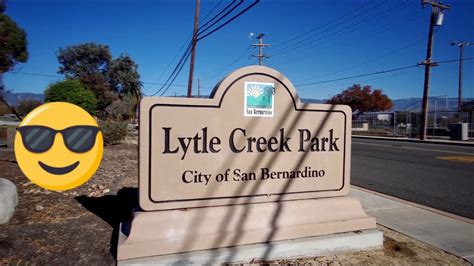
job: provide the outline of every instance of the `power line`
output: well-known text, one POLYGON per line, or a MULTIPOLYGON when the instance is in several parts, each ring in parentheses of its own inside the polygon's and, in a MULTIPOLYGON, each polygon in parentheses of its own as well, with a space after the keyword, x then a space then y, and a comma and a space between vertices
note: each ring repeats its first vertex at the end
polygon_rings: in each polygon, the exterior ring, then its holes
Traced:
MULTIPOLYGON (((209 36, 239 17, 246 12, 251 8, 257 4, 261 0, 255 0, 252 4, 248 6, 244 9, 228 20, 213 30, 203 36, 198 38, 197 41, 199 41, 209 36)), ((186 62, 188 57, 189 57, 191 49, 190 48, 188 53, 183 55, 182 59, 184 59, 184 60, 181 66, 177 65, 178 66, 174 69, 177 70, 177 71, 175 75, 172 79, 169 86, 165 89, 163 91, 159 96, 163 96, 177 77, 181 71, 185 62, 186 62)), ((163 86, 162 88, 153 94, 152 95, 152 96, 157 94, 165 87, 163 86)), ((226 16, 219 18, 222 19, 226 16)), ((192 46, 191 42, 189 46, 192 46)), ((228 14, 227 12, 226 15, 228 14)))
MULTIPOLYGON (((165 83, 157 82, 142 82, 143 84, 158 85, 162 85, 165 83)), ((183 84, 175 84, 172 86, 181 87, 187 87, 187 85, 183 84)))
MULTIPOLYGON (((210 79, 219 74, 227 70, 234 65, 246 58, 247 58, 247 61, 250 58, 251 52, 255 47, 253 47, 249 46, 243 53, 241 53, 233 60, 228 65, 218 68, 217 70, 213 71, 208 74, 204 75, 207 79, 210 79)), ((202 83, 205 84, 209 83, 209 81, 208 81, 206 82, 202 83)))
MULTIPOLYGON (((188 50, 187 54, 183 55, 184 62, 183 60, 180 66, 179 62, 176 69, 177 71, 176 73, 169 83, 167 87, 163 91, 160 95, 161 96, 163 96, 173 83, 174 82, 181 71, 190 55, 191 51, 192 50, 188 50)), ((150 96, 153 96, 159 93, 165 86, 164 84, 162 87, 162 88, 150 96)), ((166 84, 168 81, 165 83, 166 84)))
POLYGON ((396 49, 384 54, 368 60, 351 66, 334 72, 316 77, 311 78, 302 80, 298 80, 300 81, 298 82, 311 80, 323 77, 329 76, 350 70, 366 64, 371 63, 378 60, 397 53, 398 52, 413 46, 427 39, 426 37, 419 39, 414 42, 411 43, 396 49))
MULTIPOLYGON (((19 75, 36 76, 52 78, 63 78, 65 77, 60 75, 46 74, 39 73, 23 72, 16 71, 14 72, 9 72, 9 74, 19 75)), ((141 81, 142 84, 158 85, 162 85, 166 83, 157 82, 153 82, 141 81)), ((187 87, 187 85, 183 84, 175 84, 172 86, 181 87, 187 87)), ((201 87, 204 88, 211 88, 209 87, 201 87)))
MULTIPOLYGON (((361 80, 357 80, 357 83, 365 83, 371 81, 383 79, 387 79, 389 78, 401 76, 406 74, 416 72, 414 71, 419 71, 422 69, 412 69, 414 70, 410 70, 385 76, 374 78, 361 80)), ((325 89, 350 85, 351 83, 354 84, 353 80, 352 82, 346 82, 329 86, 325 86, 324 89, 325 89)), ((299 90, 312 90, 315 88, 299 88, 299 90)))
MULTIPOLYGON (((168 70, 171 65, 182 51, 183 51, 183 48, 189 43, 192 36, 192 34, 190 34, 186 39, 186 40, 179 49, 172 59, 161 73, 159 77, 158 76, 158 80, 160 80, 164 73, 168 70)), ((205 21, 218 7, 223 1, 224 0, 220 0, 203 18, 203 21, 205 21)), ((204 26, 211 22, 217 15, 216 15, 203 25, 204 26)), ((219 12, 218 16, 220 14, 219 12)), ((148 88, 151 89, 151 88, 152 87, 148 88)))
MULTIPOLYGON (((356 23, 351 24, 351 25, 321 37, 315 40, 311 40, 306 42, 299 43, 289 47, 287 49, 281 50, 276 53, 273 54, 274 57, 282 54, 290 52, 298 48, 305 46, 312 45, 318 41, 325 39, 349 30, 354 28, 361 24, 379 17, 384 15, 387 13, 392 11, 392 10, 408 4, 410 0, 407 0, 398 5, 388 8, 381 12, 360 21, 356 23)), ((320 33, 328 32, 326 31, 330 30, 328 29, 320 33)), ((318 36, 316 35, 306 39, 310 39, 313 37, 318 36)), ((330 29, 332 29, 338 27, 336 26, 331 28, 330 29)))
MULTIPOLYGON (((24 72, 15 71, 11 72, 8 72, 8 74, 21 75, 38 76, 56 78, 64 78, 64 76, 51 74, 36 73, 28 72, 24 72)), ((454 59, 450 60, 446 60, 434 62, 433 63, 439 64, 448 63, 459 62, 459 59, 454 59)), ((162 85, 167 83, 143 81, 141 83, 145 84, 156 85, 162 85)), ((323 83, 331 82, 336 80, 325 80, 327 81, 322 81, 314 83, 309 84, 309 85, 323 83)), ((474 57, 471 57, 467 58, 463 58, 462 61, 465 61, 474 60, 474 57)), ((397 69, 385 71, 384 73, 392 72, 396 70, 401 70, 401 68, 395 68, 397 69)), ((187 85, 181 84, 178 84, 173 86, 182 87, 187 87, 187 85)), ((359 75, 353 76, 355 78, 357 77, 369 75, 370 74, 363 74, 359 75)), ((419 66, 418 63, 417 65, 404 67, 407 68, 417 66, 419 66)), ((346 77, 348 78, 343 78, 337 80, 344 80, 352 77, 346 77)), ((300 84, 296 86, 306 86, 306 84, 300 84)), ((383 74, 379 72, 378 72, 374 72, 372 73, 383 74)), ((209 88, 211 87, 206 87, 209 88)))
MULTIPOLYGON (((330 51, 336 47, 340 47, 342 46, 346 47, 351 46, 358 42, 348 42, 344 40, 335 43, 331 42, 330 46, 323 49, 319 49, 315 52, 311 53, 306 53, 302 55, 298 56, 294 56, 290 59, 286 59, 285 56, 277 58, 272 58, 272 64, 278 64, 281 62, 285 62, 285 64, 298 62, 306 60, 314 60, 313 56, 320 55, 324 54, 330 51)), ((356 38, 361 39, 369 39, 377 36, 378 34, 387 32, 387 29, 397 25, 406 24, 406 23, 420 18, 419 14, 415 14, 407 18, 406 19, 406 14, 402 14, 401 18, 392 23, 378 27, 372 31, 368 31, 362 34, 358 34, 356 38)))
MULTIPOLYGON (((388 73, 402 70, 417 67, 420 65, 418 64, 412 65, 403 67, 380 71, 369 73, 340 78, 336 79, 326 80, 316 82, 301 84, 295 84, 296 87, 303 87, 307 86, 312 85, 327 83, 338 81, 345 80, 362 77, 375 75, 388 73)), ((63 76, 50 74, 35 73, 27 72, 22 72, 16 71, 14 72, 9 72, 9 74, 20 75, 39 76, 46 77, 59 78, 63 78, 63 76)), ((448 63, 459 62, 459 59, 453 59, 451 60, 446 60, 434 62, 432 63, 436 64, 441 64, 448 63)), ((166 85, 166 83, 152 82, 142 81, 143 84, 162 85, 166 85)), ((463 58, 462 61, 474 60, 474 57, 470 57, 468 58, 463 58)), ((187 85, 181 84, 176 84, 175 87, 187 87, 187 85)), ((203 87, 208 89, 212 87, 203 87)), ((404 74, 401 73, 397 75, 404 74)), ((170 85, 169 84, 168 89, 170 85)))
POLYGON ((246 12, 254 6, 260 2, 260 0, 255 0, 253 3, 241 11, 236 15, 219 26, 210 32, 203 36, 198 38, 198 40, 201 40, 207 37, 215 32, 228 24, 246 12))
MULTIPOLYGON (((220 0, 204 17, 203 15, 202 21, 204 22, 217 8, 223 1, 224 0, 220 0)), ((208 22, 207 22, 202 25, 202 26, 206 26, 209 22, 213 20, 216 17, 211 18, 208 22)))
MULTIPOLYGON (((377 18, 384 15, 389 12, 393 9, 398 8, 408 3, 408 0, 396 6, 386 9, 383 11, 367 18, 356 23, 351 24, 351 25, 341 29, 323 36, 315 40, 311 40, 307 42, 304 42, 298 45, 294 45, 294 46, 274 54, 274 56, 276 56, 294 51, 297 47, 298 48, 305 46, 314 46, 314 44, 318 41, 329 38, 330 37, 341 35, 341 33, 345 32, 354 28, 361 24, 377 18)), ((325 32, 328 30, 324 31, 325 32)))
MULTIPOLYGON (((402 70, 412 68, 418 67, 421 65, 419 64, 414 64, 416 65, 411 65, 397 68, 379 71, 363 74, 362 74, 346 77, 334 79, 326 80, 315 82, 301 84, 297 84, 294 86, 301 87, 319 84, 327 83, 344 80, 362 77, 375 75, 388 73, 402 70)), ((446 63, 459 62, 459 59, 455 59, 453 60, 447 60, 443 61, 433 62, 433 64, 439 64, 446 63)), ((462 60, 473 60, 474 58, 474 57, 470 57, 472 58, 466 58, 462 60)))
POLYGON ((9 72, 9 74, 20 75, 38 76, 47 77, 58 78, 62 78, 64 77, 59 75, 45 74, 37 73, 23 72, 15 71, 13 72, 9 72))
MULTIPOLYGON (((162 85, 165 83, 155 82, 142 82, 143 84, 156 85, 162 85)), ((180 87, 187 88, 187 85, 185 84, 174 84, 171 86, 176 87, 180 87)), ((212 87, 202 86, 200 87, 203 88, 208 89, 212 87)))
MULTIPOLYGON (((188 47, 185 52, 181 57, 178 63, 175 67, 171 74, 165 82, 163 86, 158 90, 154 93, 150 95, 153 96, 161 92, 164 88, 169 81, 170 83, 170 80, 174 81, 184 65, 184 64, 187 60, 190 54, 191 50, 191 48, 190 50, 192 44, 191 41, 188 45, 188 47), (174 79, 173 77, 174 75, 174 79)), ((171 81, 170 86, 172 83, 171 81)))
POLYGON ((212 25, 207 26, 208 24, 214 20, 220 15, 237 2, 234 0, 230 3, 220 12, 209 21, 200 27, 200 29, 198 35, 200 35, 202 34, 209 29, 219 22, 227 16, 239 6, 243 3, 243 0, 239 0, 238 4, 233 7, 223 15, 211 24, 212 25))
MULTIPOLYGON (((188 40, 188 45, 177 64, 168 78, 165 82, 155 93, 151 94, 151 96, 153 96, 159 93, 160 93, 164 88, 166 92, 168 90, 170 86, 169 86, 165 89, 166 85, 171 81, 171 85, 177 77, 181 71, 189 56, 192 48, 192 40, 190 40, 189 42, 188 40)), ((230 3, 221 11, 216 15, 208 21, 204 23, 204 25, 199 28, 198 33, 202 30, 202 27, 205 27, 210 23, 217 18, 218 18, 217 22, 221 20, 226 16, 229 14, 227 13, 219 18, 218 17, 235 3, 235 0, 230 3)), ((211 14, 210 12, 206 17, 211 14)), ((215 6, 214 10, 217 6, 215 6)))
MULTIPOLYGON (((451 63, 454 62, 458 62, 461 60, 457 59, 453 59, 451 60, 447 60, 441 61, 431 62, 434 64, 451 63)), ((474 57, 470 57, 468 58, 464 58, 460 61, 466 61, 473 60, 474 58, 474 57)))
MULTIPOLYGON (((325 27, 349 15, 353 15, 356 16, 357 14, 356 12, 372 4, 375 1, 370 1, 370 2, 357 8, 350 11, 326 23, 322 25, 319 25, 304 33, 296 36, 290 39, 276 44, 271 48, 268 50, 272 50, 286 43, 290 43, 291 42, 307 35, 310 33, 325 27)), ((378 5, 372 8, 379 7, 382 3, 378 5)), ((285 49, 289 46, 282 48, 281 50, 285 49)), ((339 24, 334 27, 340 26, 341 24, 339 24)), ((347 21, 347 20, 343 22, 342 23, 348 22, 347 21)), ((288 45, 291 46, 291 45, 292 44, 288 45)))
POLYGON ((326 80, 315 82, 300 84, 294 85, 300 87, 301 87, 318 84, 327 83, 344 80, 362 77, 375 75, 380 74, 388 73, 396 71, 417 67, 420 65, 416 64, 414 65, 413 65, 397 68, 386 70, 369 73, 352 76, 334 79, 326 80))
POLYGON ((343 15, 338 18, 327 23, 324 25, 329 25, 335 22, 339 19, 344 18, 349 15, 351 15, 342 21, 323 30, 310 35, 296 43, 288 45, 272 53, 274 53, 279 54, 291 49, 296 46, 299 47, 303 45, 311 44, 312 43, 311 39, 318 36, 322 35, 324 33, 329 32, 334 29, 337 29, 338 27, 343 25, 349 22, 351 22, 355 19, 375 9, 384 4, 383 2, 379 3, 367 10, 361 10, 355 9, 362 12, 350 12, 343 15))
POLYGON ((235 0, 232 2, 210 20, 206 23, 199 28, 199 20, 200 0, 196 0, 196 6, 194 26, 191 51, 191 58, 189 75, 188 82, 188 88, 187 97, 192 97, 192 89, 194 73, 195 57, 196 47, 198 39, 198 35, 203 33, 219 22, 234 10, 243 3, 243 0, 227 12, 222 17, 218 18, 220 14, 222 14, 226 9, 231 7, 235 0), (206 27, 206 25, 212 22, 214 21, 212 24, 206 27), (198 32, 201 27, 202 31, 198 32))

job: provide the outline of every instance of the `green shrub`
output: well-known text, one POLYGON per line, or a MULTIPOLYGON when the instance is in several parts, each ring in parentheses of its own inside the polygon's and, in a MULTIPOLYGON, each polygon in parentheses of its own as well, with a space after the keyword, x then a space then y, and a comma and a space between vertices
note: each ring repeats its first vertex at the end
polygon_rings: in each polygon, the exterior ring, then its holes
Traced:
POLYGON ((38 100, 34 99, 27 99, 20 101, 16 107, 17 112, 23 117, 25 116, 34 109, 39 106, 42 105, 42 102, 38 100))
POLYGON ((74 80, 64 80, 49 85, 45 92, 45 102, 68 102, 79 106, 91 114, 95 113, 97 105, 97 100, 95 94, 91 91, 85 88, 80 81, 74 80))
POLYGON ((120 144, 122 140, 126 137, 128 129, 127 128, 128 123, 127 122, 119 121, 99 121, 99 125, 102 131, 104 142, 107 145, 111 145, 120 144))

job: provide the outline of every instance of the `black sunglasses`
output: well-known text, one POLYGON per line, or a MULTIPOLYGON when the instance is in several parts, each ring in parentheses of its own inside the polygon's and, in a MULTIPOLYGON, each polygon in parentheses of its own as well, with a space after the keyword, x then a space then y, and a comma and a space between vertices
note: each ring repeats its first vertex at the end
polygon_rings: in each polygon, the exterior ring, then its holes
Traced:
POLYGON ((28 151, 36 153, 41 153, 50 149, 54 142, 55 136, 57 133, 61 133, 66 147, 71 151, 77 153, 83 153, 89 151, 94 146, 97 134, 100 130, 97 126, 74 126, 66 128, 62 130, 57 130, 44 126, 22 126, 17 129, 20 133, 24 146, 28 151))

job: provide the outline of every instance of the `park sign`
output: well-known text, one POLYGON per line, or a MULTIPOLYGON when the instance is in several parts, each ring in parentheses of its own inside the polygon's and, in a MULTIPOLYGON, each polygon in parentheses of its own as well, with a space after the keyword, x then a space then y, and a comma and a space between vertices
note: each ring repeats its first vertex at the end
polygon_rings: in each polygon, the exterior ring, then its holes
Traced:
POLYGON ((216 264, 256 260, 270 260, 288 256, 302 257, 320 254, 321 246, 331 252, 354 249, 352 243, 361 249, 371 247, 380 248, 383 241, 382 234, 374 232, 376 220, 364 213, 359 199, 347 196, 350 181, 351 129, 351 111, 349 106, 302 103, 290 81, 277 71, 267 67, 252 66, 239 69, 226 77, 215 87, 210 98, 156 97, 144 97, 140 104, 139 169, 139 208, 134 209, 132 218, 120 224, 117 249, 117 261, 126 263, 183 264, 216 264))
POLYGON ((144 97, 140 105, 140 159, 139 196, 141 208, 145 211, 269 202, 340 196, 347 195, 350 177, 351 121, 351 110, 348 106, 302 103, 290 81, 277 71, 267 67, 252 66, 240 69, 230 74, 217 85, 209 99, 173 97, 144 97))

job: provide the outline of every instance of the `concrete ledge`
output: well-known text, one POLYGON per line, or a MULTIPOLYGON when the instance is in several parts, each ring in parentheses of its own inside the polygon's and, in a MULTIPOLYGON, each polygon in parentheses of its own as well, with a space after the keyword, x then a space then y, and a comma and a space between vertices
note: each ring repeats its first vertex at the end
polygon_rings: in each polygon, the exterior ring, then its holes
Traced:
POLYGON ((470 141, 461 141, 441 140, 434 140, 432 139, 423 141, 418 139, 404 138, 387 137, 371 136, 356 135, 352 135, 352 138, 370 139, 381 140, 388 140, 404 142, 424 143, 433 144, 443 144, 448 145, 463 146, 467 146, 474 147, 474 142, 470 141))
POLYGON ((161 264, 159 265, 187 265, 194 264, 201 265, 206 264, 213 265, 226 263, 247 262, 254 260, 271 260, 287 258, 318 256, 360 250, 377 249, 382 247, 383 243, 383 233, 376 229, 372 229, 355 232, 343 233, 321 236, 259 244, 245 245, 241 246, 183 253, 119 261, 117 265, 161 264))
POLYGON ((117 252, 117 261, 149 257, 222 248, 297 239, 372 229, 376 229, 376 223, 374 218, 367 215, 363 210, 360 202, 356 198, 346 197, 334 197, 332 198, 312 199, 278 202, 225 206, 218 206, 180 210, 172 210, 145 212, 141 211, 134 212, 131 223, 122 223, 119 234, 117 252))

